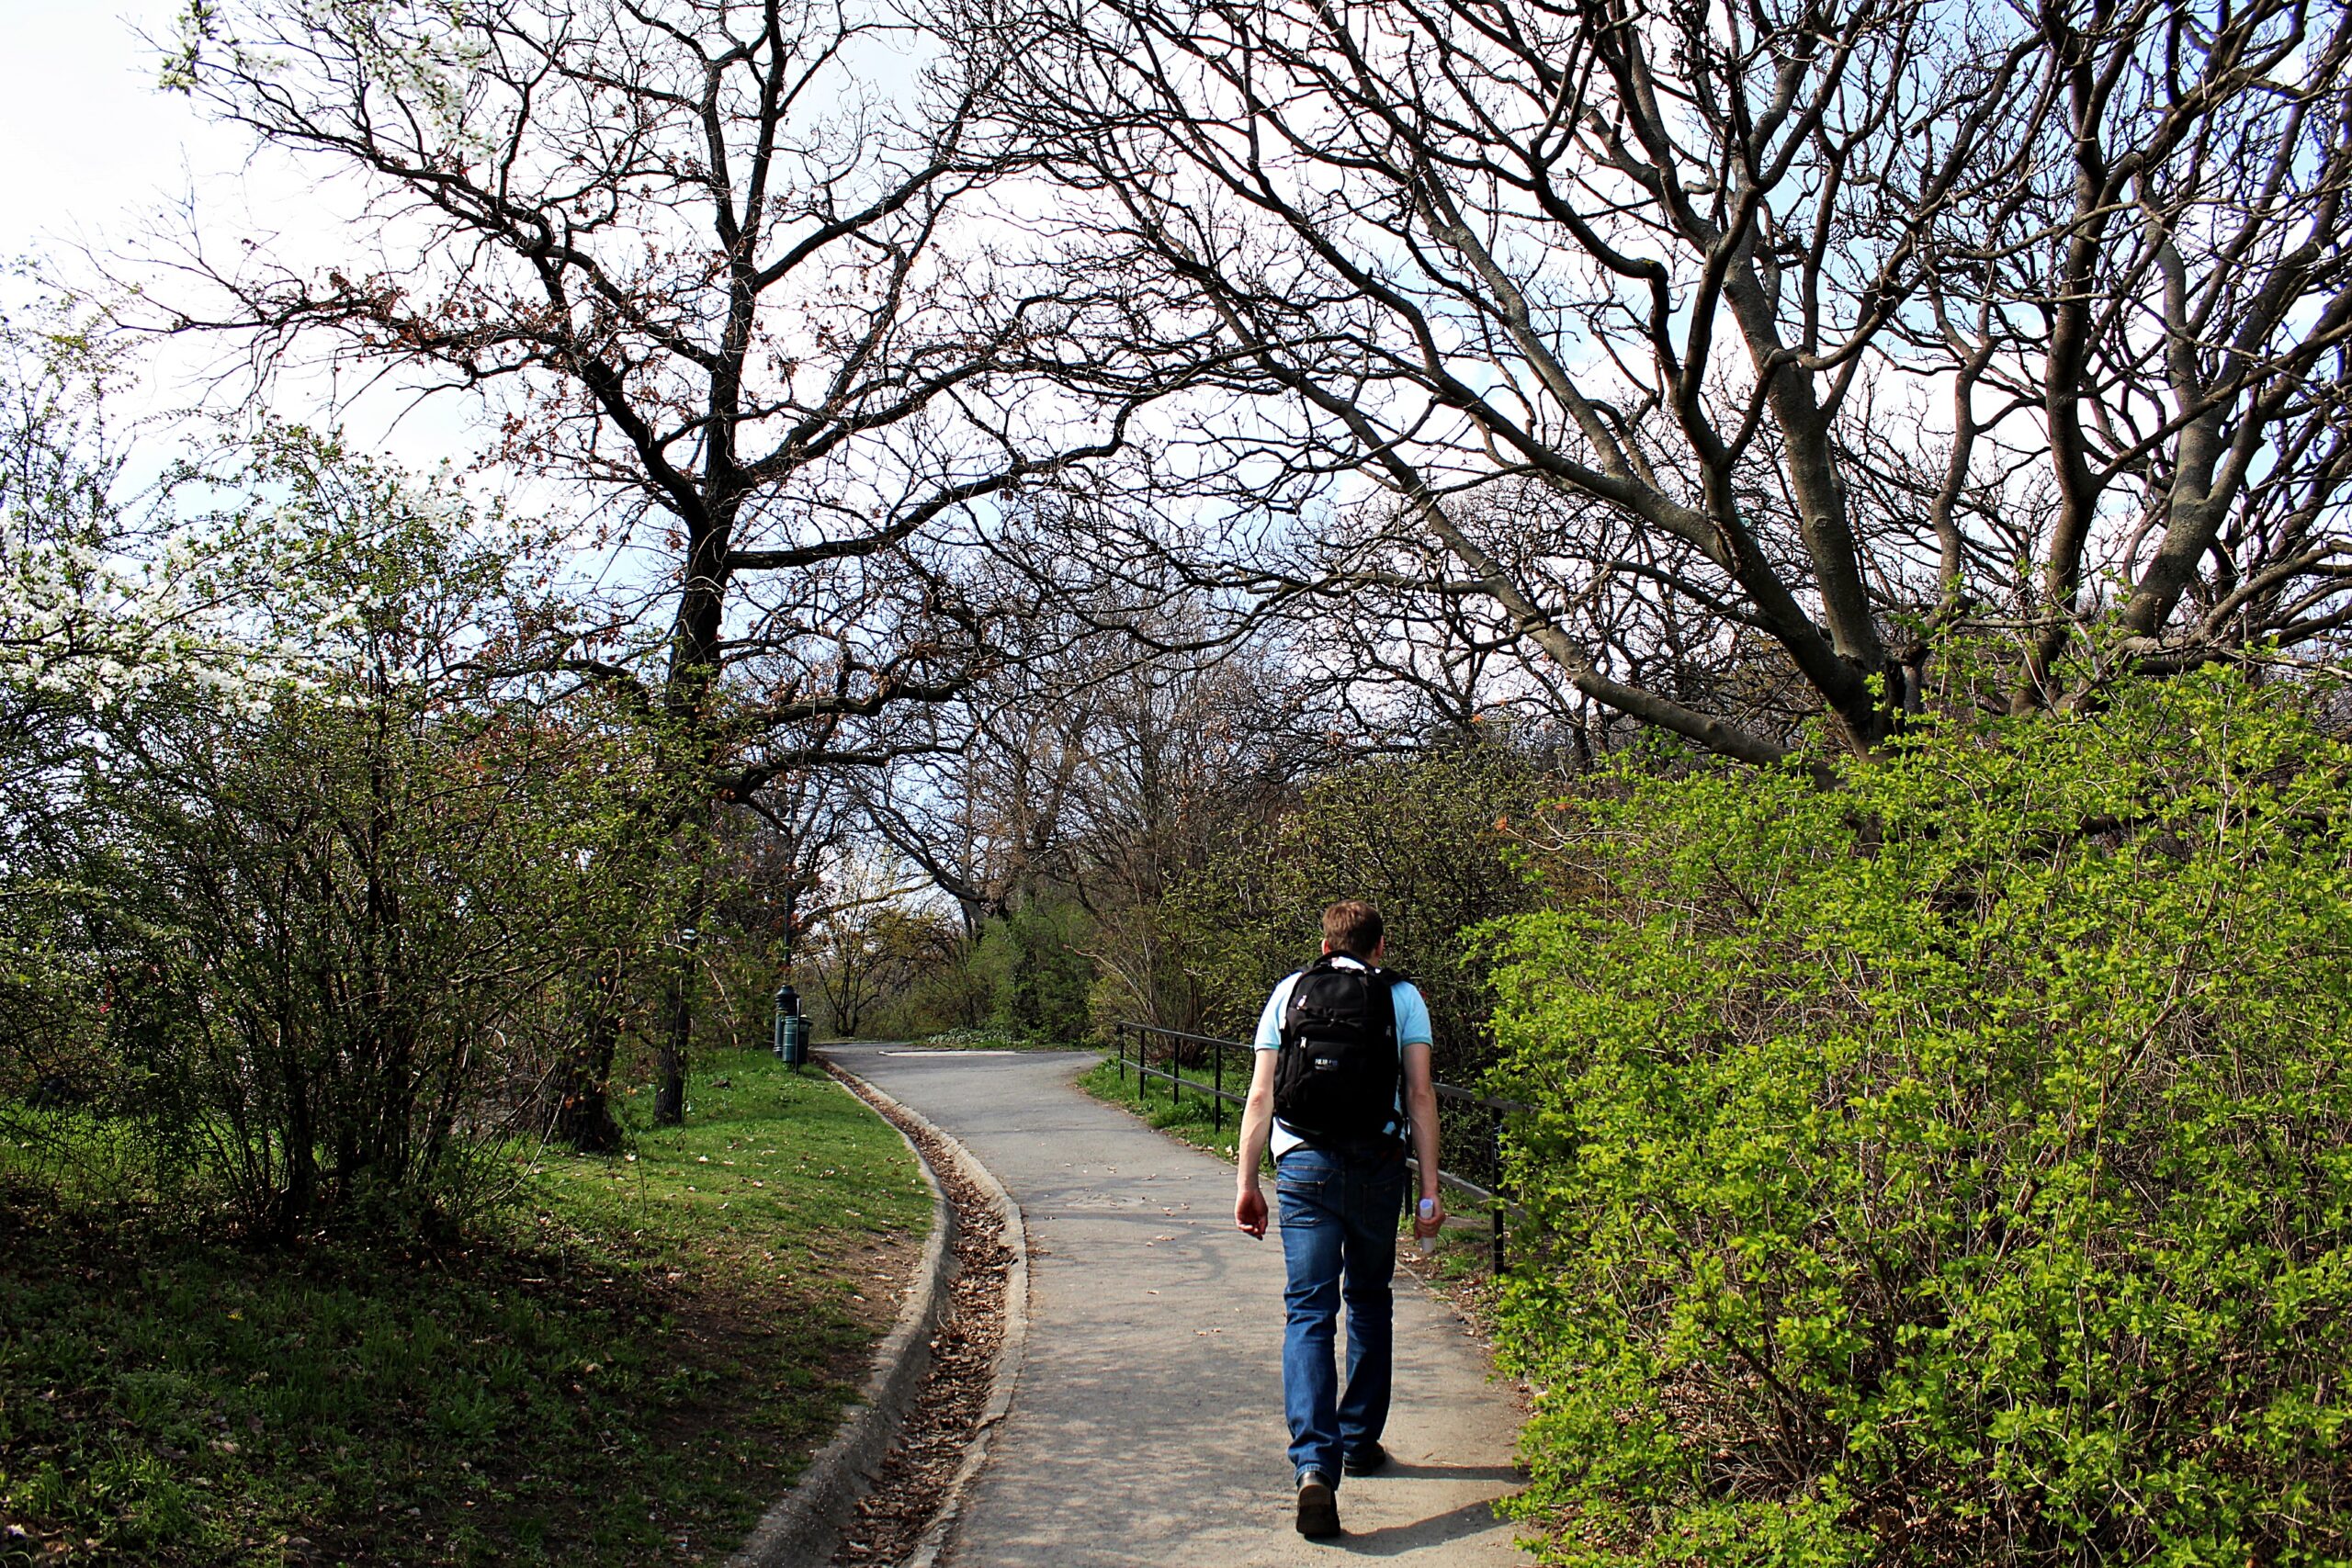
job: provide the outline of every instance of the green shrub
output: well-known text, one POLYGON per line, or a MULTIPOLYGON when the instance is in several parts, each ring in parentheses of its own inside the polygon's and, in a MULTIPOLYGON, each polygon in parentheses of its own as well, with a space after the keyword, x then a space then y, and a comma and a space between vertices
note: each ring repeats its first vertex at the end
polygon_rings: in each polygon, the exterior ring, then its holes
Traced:
MULTIPOLYGON (((214 1201, 249 1235, 283 1241, 328 1228, 443 1230, 500 1199, 514 1179, 503 1138, 545 1121, 549 1066, 574 1055, 590 999, 662 902, 630 839, 642 738, 594 699, 506 702, 481 670, 518 593, 525 544, 466 513, 450 497, 288 434, 254 477, 286 493, 276 512, 287 537, 309 540, 289 604, 343 603, 311 637, 303 677, 225 700, 200 682, 161 680, 85 717, 82 748, 45 790, 74 805, 31 842, 0 845, 0 1134, 80 1166, 79 1183, 214 1201)), ((0 787, 0 816, 22 795, 0 787)))
POLYGON ((1792 773, 1627 779, 1617 798, 1560 807, 1549 872, 1578 902, 1501 923, 1501 1076, 1538 1106, 1514 1153, 1542 1250, 1509 1283, 1506 1346, 1542 1391, 1525 1440, 1554 1562, 1583 1563, 2311 1563, 2352 1562, 2352 750, 2322 731, 2298 697, 2218 674, 2124 691, 2101 713, 1937 729, 1824 793, 1792 773))
POLYGON ((973 964, 974 972, 987 978, 994 998, 991 1024, 1028 1039, 1058 1043, 1083 1038, 1092 1032, 1088 1005, 1094 967, 1086 949, 1092 924, 1082 906, 1066 898, 1048 897, 1030 899, 985 927, 973 964))

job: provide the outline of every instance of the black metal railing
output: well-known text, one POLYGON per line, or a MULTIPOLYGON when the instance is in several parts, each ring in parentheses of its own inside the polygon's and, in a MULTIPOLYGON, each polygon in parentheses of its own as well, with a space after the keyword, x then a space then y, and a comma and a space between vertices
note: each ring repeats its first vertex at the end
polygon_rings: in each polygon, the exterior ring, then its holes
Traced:
MULTIPOLYGON (((1226 1105, 1242 1106, 1255 1057, 1250 1043, 1124 1021, 1113 1025, 1122 1086, 1130 1071, 1136 1073, 1138 1085, 1156 1079, 1168 1085, 1171 1105, 1179 1104, 1187 1089, 1210 1101, 1212 1126, 1221 1134, 1226 1105), (1227 1089, 1227 1051, 1238 1052, 1236 1089, 1227 1089), (1188 1055, 1196 1072, 1206 1055, 1207 1080, 1183 1076, 1188 1055), (1159 1066, 1152 1066, 1155 1041, 1159 1042, 1159 1066)), ((1490 1214, 1492 1263, 1498 1273, 1504 1267, 1507 1216, 1524 1212, 1506 1192, 1500 1145, 1507 1117, 1532 1110, 1526 1103, 1493 1097, 1442 1081, 1432 1085, 1439 1099, 1482 1113, 1483 1125, 1467 1140, 1457 1134, 1441 1143, 1474 1158, 1483 1183, 1451 1168, 1452 1156, 1441 1156, 1447 1165, 1438 1176, 1442 1188, 1469 1196, 1487 1207, 1490 1214)))

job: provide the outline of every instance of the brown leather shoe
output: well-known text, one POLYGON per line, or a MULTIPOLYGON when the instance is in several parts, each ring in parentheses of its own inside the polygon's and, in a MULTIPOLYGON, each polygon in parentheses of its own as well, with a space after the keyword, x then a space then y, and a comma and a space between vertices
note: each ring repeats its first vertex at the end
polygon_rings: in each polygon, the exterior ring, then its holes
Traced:
POLYGON ((1300 1474, 1296 1502, 1296 1529, 1302 1536, 1311 1539, 1329 1539, 1341 1534, 1333 1487, 1319 1471, 1308 1470, 1300 1474))
POLYGON ((1383 1445, 1375 1441, 1361 1450, 1343 1455, 1342 1471, 1347 1475, 1358 1476, 1376 1473, 1387 1465, 1390 1456, 1383 1445))

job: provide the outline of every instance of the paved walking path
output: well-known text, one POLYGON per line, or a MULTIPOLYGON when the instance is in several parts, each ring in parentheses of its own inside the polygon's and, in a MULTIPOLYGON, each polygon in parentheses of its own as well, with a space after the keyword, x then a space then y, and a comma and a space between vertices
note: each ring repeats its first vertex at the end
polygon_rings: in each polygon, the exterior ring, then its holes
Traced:
POLYGON ((1028 1349, 1010 1414, 967 1501, 952 1568, 1229 1568, 1332 1562, 1351 1554, 1476 1568, 1529 1562, 1487 1505, 1515 1484, 1510 1461, 1517 1417, 1507 1391, 1487 1382, 1484 1357, 1452 1311, 1399 1271, 1396 1299, 1396 1400, 1385 1439, 1395 1460, 1386 1474, 1346 1479, 1339 1493, 1345 1538, 1309 1543, 1294 1533, 1280 1390, 1283 1269, 1278 1234, 1254 1242, 1231 1225, 1232 1167, 1177 1143, 1077 1089, 1070 1081, 1094 1058, 1069 1054, 916 1053, 892 1047, 829 1045, 825 1053, 950 1131, 998 1177, 1024 1213, 1032 1258, 1028 1349))

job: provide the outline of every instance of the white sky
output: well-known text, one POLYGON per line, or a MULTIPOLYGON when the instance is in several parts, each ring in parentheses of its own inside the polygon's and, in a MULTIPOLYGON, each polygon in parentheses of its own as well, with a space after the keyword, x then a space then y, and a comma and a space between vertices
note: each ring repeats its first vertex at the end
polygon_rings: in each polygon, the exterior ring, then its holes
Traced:
POLYGON ((237 139, 198 122, 187 100, 156 91, 157 64, 135 38, 135 27, 168 38, 178 0, 0 0, 0 250, 11 257, 119 233, 156 206, 168 191, 187 189, 186 168, 201 165, 207 173, 234 167, 241 149, 237 139))
MULTIPOLYGON (((144 229, 193 194, 200 200, 207 233, 219 242, 241 231, 267 231, 281 255, 318 257, 338 244, 340 231, 319 190, 278 159, 254 159, 244 133, 204 121, 187 98, 157 89, 158 58, 139 34, 169 40, 184 0, 0 0, 0 265, 33 258, 71 280, 86 275, 81 254, 109 254, 135 243, 144 229)), ((343 423, 354 441, 415 467, 469 456, 474 445, 459 399, 436 400, 420 412, 388 392, 345 410, 343 423)), ((197 354, 158 355, 143 399, 149 407, 182 407, 195 400, 197 354)), ((290 418, 316 420, 323 389, 288 388, 277 397, 277 412, 290 418)))

